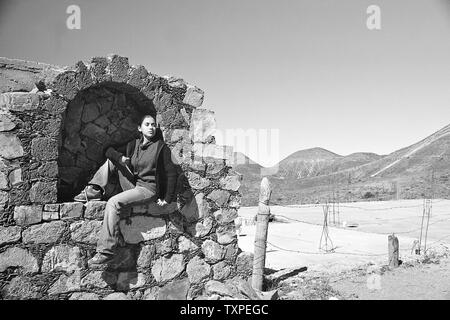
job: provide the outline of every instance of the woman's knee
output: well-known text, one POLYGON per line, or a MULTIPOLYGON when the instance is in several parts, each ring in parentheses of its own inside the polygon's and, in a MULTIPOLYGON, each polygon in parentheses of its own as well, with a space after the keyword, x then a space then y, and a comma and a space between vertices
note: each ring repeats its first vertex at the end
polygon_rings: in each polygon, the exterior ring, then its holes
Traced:
POLYGON ((119 211, 121 208, 120 201, 115 197, 113 196, 107 201, 106 206, 107 207, 109 207, 109 209, 114 209, 112 210, 119 211))

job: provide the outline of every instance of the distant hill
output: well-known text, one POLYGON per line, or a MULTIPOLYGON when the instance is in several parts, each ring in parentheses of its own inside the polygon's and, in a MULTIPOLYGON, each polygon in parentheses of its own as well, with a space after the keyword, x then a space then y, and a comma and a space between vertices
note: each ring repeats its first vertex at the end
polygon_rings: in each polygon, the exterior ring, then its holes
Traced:
POLYGON ((410 198, 437 197, 446 198, 450 196, 450 125, 449 125, 417 143, 384 156, 365 152, 354 153, 346 156, 342 156, 322 148, 315 148, 297 151, 284 159, 276 166, 265 168, 254 162, 248 165, 244 164, 235 166, 236 170, 244 175, 241 190, 243 196, 242 205, 256 205, 259 191, 259 184, 263 176, 268 176, 273 187, 272 200, 281 204, 294 204, 330 200, 333 196, 341 201, 384 200, 399 198, 410 198))

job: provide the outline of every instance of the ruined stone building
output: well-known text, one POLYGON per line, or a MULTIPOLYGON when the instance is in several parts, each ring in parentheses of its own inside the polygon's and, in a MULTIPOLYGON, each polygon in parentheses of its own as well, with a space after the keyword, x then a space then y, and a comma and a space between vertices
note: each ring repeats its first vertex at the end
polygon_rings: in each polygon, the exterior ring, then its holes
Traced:
POLYGON ((216 145, 212 135, 215 125, 214 112, 201 108, 204 92, 179 78, 154 75, 142 66, 130 66, 127 58, 116 55, 96 57, 87 62, 78 62, 71 68, 12 59, 0 58, 0 290, 2 299, 182 299, 234 297, 252 298, 246 280, 251 272, 251 255, 238 249, 234 221, 240 201, 239 189, 241 176, 230 167, 228 160, 232 152, 231 148, 216 145), (106 201, 79 203, 72 200, 105 160, 104 146, 123 143, 133 139, 137 126, 137 120, 142 113, 156 114, 166 142, 171 149, 179 170, 177 201, 162 209, 155 204, 134 207, 130 216, 124 217, 120 224, 124 242, 113 262, 106 267, 94 269, 88 267, 87 260, 94 255, 106 201))

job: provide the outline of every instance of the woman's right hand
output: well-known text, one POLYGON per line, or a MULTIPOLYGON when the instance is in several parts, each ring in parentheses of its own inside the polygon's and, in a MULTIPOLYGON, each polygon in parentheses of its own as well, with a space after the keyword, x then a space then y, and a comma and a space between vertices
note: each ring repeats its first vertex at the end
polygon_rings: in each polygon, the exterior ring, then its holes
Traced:
POLYGON ((122 156, 121 159, 122 163, 127 166, 131 165, 130 164, 130 158, 128 157, 122 156))

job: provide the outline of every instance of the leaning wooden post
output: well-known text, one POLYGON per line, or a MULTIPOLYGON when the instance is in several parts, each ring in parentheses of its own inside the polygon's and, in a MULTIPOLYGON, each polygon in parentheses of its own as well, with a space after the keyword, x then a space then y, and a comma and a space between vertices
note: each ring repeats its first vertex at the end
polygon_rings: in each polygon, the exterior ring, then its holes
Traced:
POLYGON ((253 263, 252 286, 255 289, 262 291, 264 271, 265 264, 266 250, 268 226, 270 211, 269 203, 271 194, 271 190, 269 181, 265 176, 261 182, 259 198, 259 205, 258 209, 256 230, 255 239, 254 258, 253 263))
POLYGON ((399 266, 399 242, 397 237, 393 234, 388 236, 388 241, 389 261, 389 267, 394 268, 399 266))

